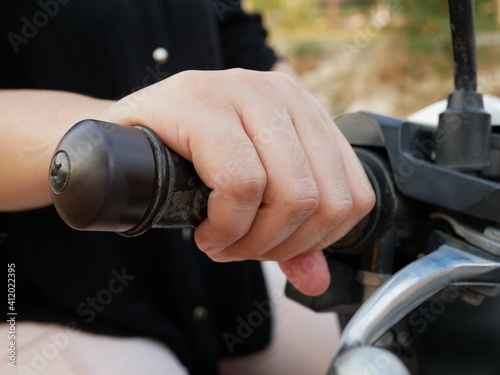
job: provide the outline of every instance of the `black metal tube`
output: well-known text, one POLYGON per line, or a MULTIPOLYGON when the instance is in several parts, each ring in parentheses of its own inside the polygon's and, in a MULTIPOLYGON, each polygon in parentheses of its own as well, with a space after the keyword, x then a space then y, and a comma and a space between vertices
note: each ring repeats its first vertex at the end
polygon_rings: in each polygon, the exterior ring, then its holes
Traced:
POLYGON ((474 0, 448 0, 449 8, 451 31, 454 59, 454 71, 455 89, 458 90, 476 91, 477 85, 477 69, 475 48, 474 0))
POLYGON ((436 146, 436 164, 461 171, 480 171, 488 167, 490 163, 489 153, 491 126, 491 116, 484 109, 482 95, 476 91, 477 85, 477 71, 474 29, 474 0, 448 0, 454 61, 454 70, 455 90, 450 94, 446 111, 440 114, 438 127, 441 140, 436 146))

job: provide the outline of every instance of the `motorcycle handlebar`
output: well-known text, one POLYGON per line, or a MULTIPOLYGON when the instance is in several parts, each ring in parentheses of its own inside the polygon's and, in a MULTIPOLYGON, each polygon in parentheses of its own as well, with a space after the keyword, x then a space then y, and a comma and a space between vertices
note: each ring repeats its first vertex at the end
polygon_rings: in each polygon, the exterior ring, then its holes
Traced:
POLYGON ((164 146, 152 131, 143 127, 131 127, 93 120, 85 120, 76 124, 66 133, 57 146, 50 166, 49 181, 52 200, 57 211, 63 220, 71 227, 78 230, 93 231, 110 231, 117 232, 125 236, 136 236, 153 227, 177 227, 196 226, 206 217, 207 201, 210 191, 198 176, 192 164, 164 146))

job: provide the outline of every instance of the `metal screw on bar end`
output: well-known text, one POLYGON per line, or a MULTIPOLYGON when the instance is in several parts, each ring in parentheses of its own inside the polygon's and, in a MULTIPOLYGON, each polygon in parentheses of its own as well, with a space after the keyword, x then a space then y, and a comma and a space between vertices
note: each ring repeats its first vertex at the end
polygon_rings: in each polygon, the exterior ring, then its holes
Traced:
POLYGON ((61 217, 70 227, 79 230, 123 232, 131 229, 140 221, 149 206, 155 181, 155 163, 151 146, 143 132, 133 127, 107 123, 95 120, 83 120, 67 131, 56 147, 49 171, 50 192, 54 206, 61 217))
POLYGON ((51 165, 49 180, 52 191, 56 194, 60 194, 66 187, 68 183, 70 176, 71 170, 70 159, 65 151, 58 151, 54 156, 52 160, 51 165))

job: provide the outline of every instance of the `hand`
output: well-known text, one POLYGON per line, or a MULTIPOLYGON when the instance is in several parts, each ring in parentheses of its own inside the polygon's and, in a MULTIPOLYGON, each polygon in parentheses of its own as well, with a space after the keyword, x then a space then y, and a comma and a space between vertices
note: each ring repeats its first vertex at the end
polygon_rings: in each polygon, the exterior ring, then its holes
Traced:
POLYGON ((193 163, 201 179, 213 190, 208 200, 208 218, 195 230, 195 239, 199 248, 215 261, 225 262, 249 259, 277 260, 290 281, 302 292, 312 295, 321 294, 329 285, 329 273, 325 258, 320 250, 340 239, 363 217, 368 214, 374 204, 374 193, 361 165, 350 146, 329 116, 316 100, 285 74, 234 69, 225 71, 189 71, 178 74, 126 97, 111 106, 103 120, 131 125, 144 125, 154 130, 165 144, 193 163))

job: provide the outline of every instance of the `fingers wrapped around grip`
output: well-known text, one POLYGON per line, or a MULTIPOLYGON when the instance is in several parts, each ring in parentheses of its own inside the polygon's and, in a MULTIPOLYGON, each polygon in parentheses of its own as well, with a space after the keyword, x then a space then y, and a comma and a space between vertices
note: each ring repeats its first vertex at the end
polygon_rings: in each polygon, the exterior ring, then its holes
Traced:
MULTIPOLYGON (((143 104, 132 109, 121 121, 132 124, 149 124, 166 144, 184 157, 192 161, 200 177, 212 190, 208 202, 208 218, 195 230, 195 239, 200 249, 215 261, 236 261, 252 259, 281 261, 283 270, 292 278, 295 263, 308 259, 307 254, 316 252, 341 238, 363 217, 370 211, 374 203, 373 192, 361 165, 350 146, 327 113, 311 95, 306 92, 291 78, 283 74, 236 69, 216 72, 183 72, 149 87, 142 92, 143 104)), ((315 293, 328 283, 328 271, 319 257, 319 274, 302 284, 302 289, 315 293)), ((126 104, 130 96, 120 101, 126 104)))

